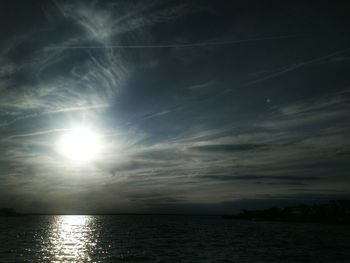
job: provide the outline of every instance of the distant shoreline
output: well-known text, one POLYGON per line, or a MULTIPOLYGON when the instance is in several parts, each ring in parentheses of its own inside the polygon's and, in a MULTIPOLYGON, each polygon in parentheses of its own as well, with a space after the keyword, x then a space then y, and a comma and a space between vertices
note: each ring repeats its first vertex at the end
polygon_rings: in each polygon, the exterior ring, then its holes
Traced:
POLYGON ((237 220, 256 221, 287 222, 315 223, 336 224, 350 224, 350 200, 334 200, 327 203, 310 205, 301 204, 296 206, 276 207, 272 207, 267 209, 253 210, 243 210, 239 213, 233 214, 201 214, 179 213, 21 213, 17 212, 12 208, 0 208, 0 217, 12 217, 35 216, 155 216, 159 217, 164 216, 173 216, 220 217, 223 219, 237 220))
POLYGON ((350 224, 350 200, 333 200, 328 203, 324 204, 307 205, 303 204, 295 206, 277 207, 273 207, 268 209, 254 210, 243 210, 240 214, 224 215, 221 217, 224 219, 249 220, 252 221, 263 221, 286 222, 317 223, 332 224, 350 224))
POLYGON ((6 215, 0 214, 0 218, 2 216, 205 216, 220 217, 223 215, 221 214, 195 214, 175 213, 124 213, 75 213, 77 214, 69 213, 15 213, 17 214, 6 215))

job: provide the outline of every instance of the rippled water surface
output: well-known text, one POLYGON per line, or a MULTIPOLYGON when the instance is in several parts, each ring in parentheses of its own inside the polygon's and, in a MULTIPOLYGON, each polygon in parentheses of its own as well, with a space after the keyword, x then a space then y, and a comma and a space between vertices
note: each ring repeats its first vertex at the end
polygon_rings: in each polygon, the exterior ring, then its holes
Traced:
POLYGON ((189 216, 25 216, 21 217, 0 217, 0 262, 350 262, 350 226, 310 224, 261 222, 251 222, 224 220, 219 217, 189 216))

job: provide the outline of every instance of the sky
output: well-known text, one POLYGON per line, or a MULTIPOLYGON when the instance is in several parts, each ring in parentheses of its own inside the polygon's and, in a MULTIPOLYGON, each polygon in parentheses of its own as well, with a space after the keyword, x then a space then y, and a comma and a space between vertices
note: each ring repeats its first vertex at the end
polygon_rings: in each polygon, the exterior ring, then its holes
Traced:
POLYGON ((13 207, 22 212, 54 213, 231 213, 243 208, 254 208, 294 203, 316 202, 349 198, 350 184, 350 79, 349 75, 350 65, 349 4, 345 1, 136 1, 55 1, 13 0, 0 2, 0 207, 13 207), (86 162, 78 162, 62 155, 57 149, 57 142, 77 127, 90 127, 100 142, 98 154, 86 162))

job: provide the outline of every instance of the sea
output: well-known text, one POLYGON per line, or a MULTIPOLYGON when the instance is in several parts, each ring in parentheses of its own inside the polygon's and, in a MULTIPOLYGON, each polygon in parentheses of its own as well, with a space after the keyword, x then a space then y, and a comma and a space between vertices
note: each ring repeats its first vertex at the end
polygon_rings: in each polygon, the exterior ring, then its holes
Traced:
POLYGON ((350 226, 302 223, 242 221, 223 219, 219 216, 147 215, 103 215, 93 216, 85 215, 37 216, 0 217, 0 262, 122 262, 255 262, 350 262, 350 226))

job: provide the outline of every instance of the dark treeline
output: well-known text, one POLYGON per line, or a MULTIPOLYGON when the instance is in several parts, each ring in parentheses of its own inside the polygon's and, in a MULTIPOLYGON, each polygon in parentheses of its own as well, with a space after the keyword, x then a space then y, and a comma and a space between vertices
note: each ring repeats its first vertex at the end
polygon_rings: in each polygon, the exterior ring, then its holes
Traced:
POLYGON ((299 222, 335 223, 350 224, 350 200, 335 200, 325 204, 306 205, 304 204, 294 206, 280 207, 273 207, 268 209, 256 210, 253 211, 249 210, 244 210, 240 213, 235 215, 226 215, 222 218, 232 219, 251 220, 280 221, 299 222))

